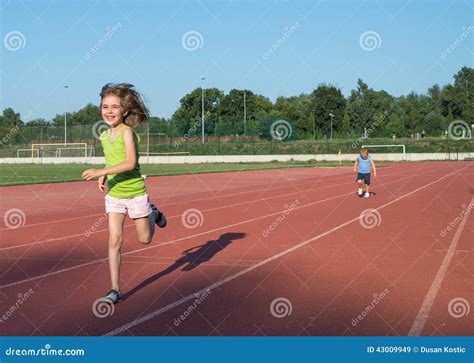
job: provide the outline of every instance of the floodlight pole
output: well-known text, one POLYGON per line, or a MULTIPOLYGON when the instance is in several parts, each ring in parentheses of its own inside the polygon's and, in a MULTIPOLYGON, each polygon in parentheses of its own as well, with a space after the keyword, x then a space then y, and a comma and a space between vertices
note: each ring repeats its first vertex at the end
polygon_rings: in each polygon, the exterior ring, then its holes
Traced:
POLYGON ((65 85, 64 88, 65 89, 64 94, 64 115, 64 145, 68 144, 67 143, 67 91, 68 85, 65 85))
POLYGON ((244 137, 246 134, 246 91, 244 91, 244 137))
MULTIPOLYGON (((205 128, 205 124, 204 105, 204 89, 202 84, 201 89, 201 107, 202 115, 201 119, 202 127, 202 143, 203 145, 205 141, 204 132, 205 128)), ((200 79, 203 81, 207 78, 203 77, 200 79)))
POLYGON ((330 138, 332 141, 333 137, 333 120, 334 114, 331 112, 329 115, 331 119, 331 131, 330 138))

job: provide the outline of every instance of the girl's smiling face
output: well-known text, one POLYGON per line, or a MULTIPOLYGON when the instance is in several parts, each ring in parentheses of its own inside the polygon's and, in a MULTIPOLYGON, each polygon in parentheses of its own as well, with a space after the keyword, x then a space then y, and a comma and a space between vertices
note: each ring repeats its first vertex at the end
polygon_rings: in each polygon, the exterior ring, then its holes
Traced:
POLYGON ((114 95, 108 95, 103 97, 101 104, 101 111, 103 120, 111 127, 115 127, 123 122, 123 109, 121 105, 121 101, 119 97, 114 95))

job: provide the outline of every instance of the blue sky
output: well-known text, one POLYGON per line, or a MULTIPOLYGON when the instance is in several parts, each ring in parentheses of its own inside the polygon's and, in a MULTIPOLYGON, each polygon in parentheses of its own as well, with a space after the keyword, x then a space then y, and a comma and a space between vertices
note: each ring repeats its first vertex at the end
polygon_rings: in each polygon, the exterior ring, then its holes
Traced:
POLYGON ((349 95, 359 77, 376 90, 383 89, 396 96, 414 91, 424 93, 434 82, 443 85, 452 81, 452 76, 463 66, 473 66, 473 3, 466 1, 249 1, 73 1, 59 0, 15 1, 1 0, 2 19, 1 91, 0 108, 13 107, 26 121, 39 117, 48 119, 64 111, 64 85, 68 85, 68 111, 76 111, 90 102, 98 105, 100 88, 107 82, 126 82, 134 84, 144 94, 152 115, 170 117, 179 104, 179 99, 197 86, 216 87, 226 92, 233 88, 250 89, 271 99, 311 92, 319 83, 330 83, 340 87, 345 95, 349 95), (454 43, 454 48, 449 54, 441 55, 454 43), (188 32, 193 32, 190 37, 183 37, 188 32))

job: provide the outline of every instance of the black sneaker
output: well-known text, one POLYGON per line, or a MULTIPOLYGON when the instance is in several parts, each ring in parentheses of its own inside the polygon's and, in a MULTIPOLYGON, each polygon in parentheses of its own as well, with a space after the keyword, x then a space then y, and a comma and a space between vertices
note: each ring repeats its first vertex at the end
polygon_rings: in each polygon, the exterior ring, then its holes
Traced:
POLYGON ((164 228, 167 224, 167 220, 164 214, 153 204, 151 204, 151 207, 153 211, 155 214, 155 222, 160 228, 164 228))
POLYGON ((106 295, 104 299, 113 304, 115 304, 123 300, 123 295, 121 291, 118 291, 113 289, 106 295))

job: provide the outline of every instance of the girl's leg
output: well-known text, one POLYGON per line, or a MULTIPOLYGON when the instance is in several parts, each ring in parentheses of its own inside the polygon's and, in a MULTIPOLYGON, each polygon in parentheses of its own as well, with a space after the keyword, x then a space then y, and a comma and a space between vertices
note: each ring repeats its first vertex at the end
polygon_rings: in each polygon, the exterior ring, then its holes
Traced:
POLYGON ((140 243, 144 244, 148 244, 152 241, 155 229, 155 213, 151 213, 148 217, 134 219, 134 222, 136 229, 138 237, 140 243))
POLYGON ((123 241, 123 227, 125 215, 120 213, 109 213, 108 217, 109 221, 109 263, 111 282, 111 288, 114 290, 120 291, 120 266, 121 256, 120 252, 123 241))

